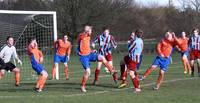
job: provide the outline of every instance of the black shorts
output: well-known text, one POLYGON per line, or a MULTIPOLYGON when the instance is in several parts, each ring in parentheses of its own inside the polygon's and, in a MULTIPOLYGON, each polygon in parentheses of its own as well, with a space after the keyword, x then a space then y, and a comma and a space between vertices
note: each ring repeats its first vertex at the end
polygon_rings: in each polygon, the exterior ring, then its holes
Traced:
POLYGON ((0 70, 12 71, 12 70, 16 68, 16 66, 12 63, 11 62, 5 63, 0 57, 0 70))

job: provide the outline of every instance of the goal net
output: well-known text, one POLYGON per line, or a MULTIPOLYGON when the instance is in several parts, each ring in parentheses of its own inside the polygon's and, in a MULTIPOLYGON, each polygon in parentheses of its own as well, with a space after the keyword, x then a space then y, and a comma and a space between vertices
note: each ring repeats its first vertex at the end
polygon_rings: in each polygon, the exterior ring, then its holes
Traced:
MULTIPOLYGON (((44 61, 43 65, 47 71, 51 71, 52 66, 53 62, 53 51, 54 53, 53 47, 53 43, 57 38, 57 27, 56 16, 56 12, 38 11, 18 11, 0 10, 0 46, 5 45, 7 36, 13 36, 15 40, 15 46, 20 59, 22 60, 23 64, 22 66, 18 65, 13 59, 13 61, 21 71, 21 81, 28 81, 37 79, 37 75, 32 68, 30 63, 29 56, 28 58, 26 47, 28 42, 28 38, 32 37, 36 37, 39 47, 39 48, 43 53, 45 57, 44 56, 44 61)), ((13 82, 14 84, 14 78, 13 73, 6 72, 6 74, 2 80, 0 80, 0 82, 8 82, 6 83, 13 82)))

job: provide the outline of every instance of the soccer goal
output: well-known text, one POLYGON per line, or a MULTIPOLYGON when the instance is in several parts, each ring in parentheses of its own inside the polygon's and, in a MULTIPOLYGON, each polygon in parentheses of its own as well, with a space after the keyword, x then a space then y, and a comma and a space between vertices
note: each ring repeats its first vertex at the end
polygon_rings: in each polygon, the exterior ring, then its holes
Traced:
MULTIPOLYGON (((39 49, 43 51, 44 57, 44 62, 43 64, 46 70, 50 72, 52 68, 53 60, 54 49, 53 46, 54 41, 57 40, 57 25, 56 12, 52 11, 22 11, 4 10, 0 10, 0 46, 1 46, 6 43, 6 37, 10 35, 14 37, 15 41, 15 46, 17 50, 17 52, 23 63, 22 67, 21 65, 16 64, 19 69, 20 67, 21 73, 21 81, 31 80, 35 80, 37 76, 36 77, 37 74, 33 71, 31 66, 30 63, 29 56, 28 58, 26 47, 28 42, 28 38, 32 37, 36 37, 39 47, 39 49)), ((8 79, 14 80, 13 79, 13 75, 12 77, 11 73, 7 73, 4 78, 3 81, 9 81, 8 79)), ((56 79, 59 79, 58 68, 57 70, 56 79)))

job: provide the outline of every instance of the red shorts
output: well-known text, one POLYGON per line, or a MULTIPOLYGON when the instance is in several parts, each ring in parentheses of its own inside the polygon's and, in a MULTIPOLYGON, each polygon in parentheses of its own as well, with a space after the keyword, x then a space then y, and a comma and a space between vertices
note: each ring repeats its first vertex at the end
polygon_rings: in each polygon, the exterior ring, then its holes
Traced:
POLYGON ((106 60, 108 61, 112 61, 112 56, 109 52, 107 55, 105 55, 106 60))
POLYGON ((126 64, 128 69, 134 71, 136 71, 137 63, 134 61, 133 61, 128 55, 124 57, 124 60, 126 64))
POLYGON ((191 50, 190 53, 190 60, 193 60, 200 59, 200 52, 199 54, 200 51, 196 50, 191 50))

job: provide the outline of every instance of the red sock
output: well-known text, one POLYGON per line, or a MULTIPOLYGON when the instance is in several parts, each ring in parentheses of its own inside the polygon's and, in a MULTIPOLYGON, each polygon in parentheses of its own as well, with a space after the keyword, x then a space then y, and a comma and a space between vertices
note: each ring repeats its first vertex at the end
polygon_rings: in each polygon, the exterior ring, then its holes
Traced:
POLYGON ((83 76, 82 81, 82 86, 86 87, 84 86, 86 86, 87 78, 83 76))
POLYGON ((135 78, 132 78, 132 81, 135 88, 139 88, 139 79, 137 75, 135 78))
POLYGON ((67 80, 69 78, 68 67, 67 65, 65 68, 65 74, 67 80))
POLYGON ((20 81, 20 72, 16 72, 15 75, 15 84, 19 85, 20 81))
POLYGON ((98 81, 100 72, 100 69, 96 68, 95 73, 95 81, 98 81))
POLYGON ((46 81, 46 78, 48 77, 42 76, 41 76, 40 80, 39 89, 43 89, 45 85, 46 81))
POLYGON ((52 79, 55 79, 56 71, 55 65, 54 67, 53 65, 52 72, 52 79))

